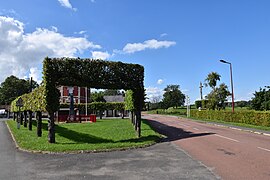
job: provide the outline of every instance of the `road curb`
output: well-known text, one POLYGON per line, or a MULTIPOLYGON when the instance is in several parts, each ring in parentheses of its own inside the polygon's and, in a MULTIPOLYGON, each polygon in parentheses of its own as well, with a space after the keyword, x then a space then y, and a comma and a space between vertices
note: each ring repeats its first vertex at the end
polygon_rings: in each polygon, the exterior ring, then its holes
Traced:
POLYGON ((232 127, 228 125, 224 125, 213 123, 206 122, 206 124, 213 125, 218 127, 222 127, 229 128, 235 130, 247 132, 261 135, 270 136, 270 134, 262 132, 261 132, 254 130, 243 129, 240 127, 232 127))
POLYGON ((58 154, 79 154, 96 153, 112 152, 117 151, 126 151, 130 150, 146 148, 154 145, 158 143, 160 141, 156 142, 152 143, 153 144, 148 144, 136 147, 118 148, 112 149, 94 150, 78 150, 74 151, 60 152, 44 151, 40 150, 29 150, 21 148, 18 144, 10 128, 7 123, 7 121, 5 121, 5 123, 7 127, 13 141, 17 149, 23 152, 39 154, 53 154, 51 155, 58 154))

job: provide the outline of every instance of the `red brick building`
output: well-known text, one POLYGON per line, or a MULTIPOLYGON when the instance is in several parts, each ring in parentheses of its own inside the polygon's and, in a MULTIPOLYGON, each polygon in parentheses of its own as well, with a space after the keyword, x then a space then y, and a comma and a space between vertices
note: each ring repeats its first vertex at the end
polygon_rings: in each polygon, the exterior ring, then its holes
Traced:
MULTIPOLYGON (((75 86, 73 88, 73 93, 74 103, 78 104, 82 103, 86 103, 86 98, 87 96, 87 100, 88 104, 90 101, 90 92, 91 94, 90 88, 83 87, 79 87, 75 86)), ((67 86, 62 86, 58 88, 61 94, 60 99, 60 103, 70 103, 69 90, 67 86)))

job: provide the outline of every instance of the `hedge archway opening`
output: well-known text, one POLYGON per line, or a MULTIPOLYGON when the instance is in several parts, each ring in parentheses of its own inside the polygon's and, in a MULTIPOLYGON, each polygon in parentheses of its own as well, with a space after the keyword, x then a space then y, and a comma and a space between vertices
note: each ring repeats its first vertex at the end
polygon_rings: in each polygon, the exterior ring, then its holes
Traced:
POLYGON ((48 141, 51 143, 55 143, 54 113, 59 109, 60 105, 59 99, 61 94, 57 88, 59 86, 72 86, 87 87, 101 89, 119 89, 130 90, 132 91, 130 100, 131 104, 126 107, 131 109, 135 114, 136 120, 135 126, 139 137, 141 134, 141 112, 144 102, 144 69, 142 65, 99 60, 74 58, 50 58, 46 57, 43 62, 43 76, 45 104, 45 110, 49 112, 48 133, 48 141))

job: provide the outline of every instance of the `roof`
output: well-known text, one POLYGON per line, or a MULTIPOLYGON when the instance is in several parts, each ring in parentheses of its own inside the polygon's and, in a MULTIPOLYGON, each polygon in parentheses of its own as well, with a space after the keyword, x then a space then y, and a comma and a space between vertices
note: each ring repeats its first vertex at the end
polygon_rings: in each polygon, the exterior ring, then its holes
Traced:
POLYGON ((121 95, 116 95, 114 96, 104 96, 105 101, 108 102, 124 102, 124 97, 121 95))

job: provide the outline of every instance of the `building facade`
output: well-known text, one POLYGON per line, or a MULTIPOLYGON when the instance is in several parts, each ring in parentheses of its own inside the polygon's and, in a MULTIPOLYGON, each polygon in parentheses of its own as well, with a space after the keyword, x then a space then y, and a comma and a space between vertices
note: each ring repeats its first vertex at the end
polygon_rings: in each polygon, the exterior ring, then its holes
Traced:
MULTIPOLYGON (((86 99, 89 104, 90 100, 90 95, 91 93, 90 88, 84 87, 80 87, 74 86, 73 89, 73 96, 74 102, 75 104, 86 103, 86 99)), ((61 94, 60 99, 60 104, 70 103, 70 99, 69 92, 70 87, 64 86, 62 86, 58 88, 61 94)))

